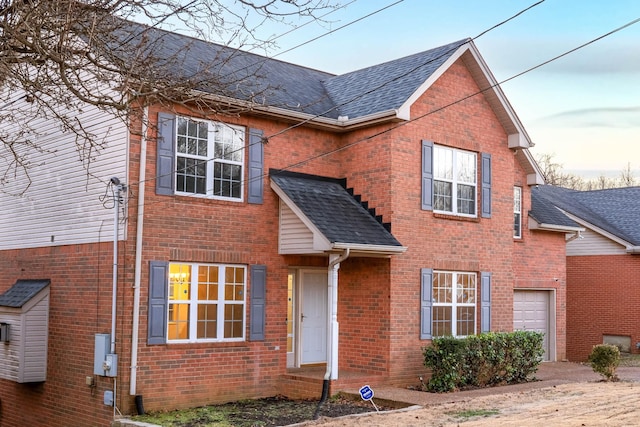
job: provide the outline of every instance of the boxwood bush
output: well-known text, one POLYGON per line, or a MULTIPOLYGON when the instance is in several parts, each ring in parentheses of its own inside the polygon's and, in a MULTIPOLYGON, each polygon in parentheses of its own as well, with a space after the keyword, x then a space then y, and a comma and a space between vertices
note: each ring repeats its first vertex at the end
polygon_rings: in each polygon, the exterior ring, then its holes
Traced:
POLYGON ((504 384, 513 384, 527 381, 529 376, 535 373, 544 353, 543 346, 543 334, 531 331, 517 331, 513 332, 490 332, 464 338, 444 337, 434 338, 430 346, 423 348, 424 363, 426 367, 430 369, 432 374, 426 385, 427 391, 444 392, 473 387, 486 387, 504 384))

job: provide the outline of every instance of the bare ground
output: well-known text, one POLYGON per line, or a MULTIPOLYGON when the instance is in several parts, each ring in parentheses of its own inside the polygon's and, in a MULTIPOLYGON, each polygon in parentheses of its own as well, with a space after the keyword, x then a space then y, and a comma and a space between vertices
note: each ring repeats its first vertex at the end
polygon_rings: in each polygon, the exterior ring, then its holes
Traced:
POLYGON ((476 397, 453 403, 443 403, 416 409, 366 414, 335 419, 323 418, 303 424, 311 426, 320 425, 324 427, 353 427, 402 426, 406 427, 449 426, 485 426, 498 427, 551 425, 556 426, 623 426, 640 425, 640 383, 623 381, 610 383, 600 382, 572 383, 518 392, 476 397))

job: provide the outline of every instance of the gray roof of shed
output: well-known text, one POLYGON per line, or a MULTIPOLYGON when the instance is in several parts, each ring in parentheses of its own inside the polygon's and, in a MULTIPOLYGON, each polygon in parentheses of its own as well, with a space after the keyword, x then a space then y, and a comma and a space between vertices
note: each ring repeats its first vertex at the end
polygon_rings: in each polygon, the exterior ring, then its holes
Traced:
POLYGON ((114 55, 126 59, 141 48, 151 54, 158 68, 177 78, 187 78, 197 82, 200 90, 247 101, 252 100, 260 105, 274 107, 334 119, 345 115, 352 119, 395 109, 403 105, 420 86, 465 43, 471 43, 469 38, 402 58, 341 75, 335 75, 263 56, 128 21, 111 45, 114 55), (221 85, 226 87, 225 93, 219 93, 221 85))
POLYGON ((561 209, 585 222, 603 230, 635 246, 640 246, 640 187, 631 187, 586 191, 577 191, 549 185, 545 185, 532 189, 532 210, 531 215, 535 219, 553 206, 561 209), (541 207, 546 204, 546 209, 541 207))
POLYGON ((0 296, 0 306, 19 308, 25 305, 27 302, 50 284, 50 279, 41 279, 39 280, 18 280, 13 286, 0 296))
POLYGON ((401 243, 349 193, 345 187, 346 180, 280 171, 270 171, 271 180, 278 186, 331 243, 343 243, 361 245, 389 246, 402 247, 401 243))

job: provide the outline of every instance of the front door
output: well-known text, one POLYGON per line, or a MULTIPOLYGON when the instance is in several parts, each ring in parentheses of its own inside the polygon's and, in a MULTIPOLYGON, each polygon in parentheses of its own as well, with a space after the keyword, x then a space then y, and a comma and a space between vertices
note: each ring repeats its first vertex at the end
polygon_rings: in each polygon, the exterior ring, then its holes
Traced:
POLYGON ((300 359, 301 364, 305 364, 326 363, 327 341, 327 283, 328 277, 326 271, 301 271, 301 286, 302 290, 299 321, 301 334, 300 341, 301 356, 300 359))

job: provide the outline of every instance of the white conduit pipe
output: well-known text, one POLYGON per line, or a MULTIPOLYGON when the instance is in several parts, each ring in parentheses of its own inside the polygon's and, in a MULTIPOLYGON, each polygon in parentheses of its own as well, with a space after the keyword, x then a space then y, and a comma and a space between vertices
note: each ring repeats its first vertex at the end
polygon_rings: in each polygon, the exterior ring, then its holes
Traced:
POLYGON ((132 321, 131 360, 130 385, 129 393, 133 396, 136 395, 137 383, 137 369, 139 326, 140 298, 142 258, 143 230, 145 186, 146 175, 145 171, 147 151, 148 113, 148 106, 143 109, 141 136, 140 168, 138 181, 139 185, 138 194, 136 242, 135 261, 134 284, 134 295, 132 321))

